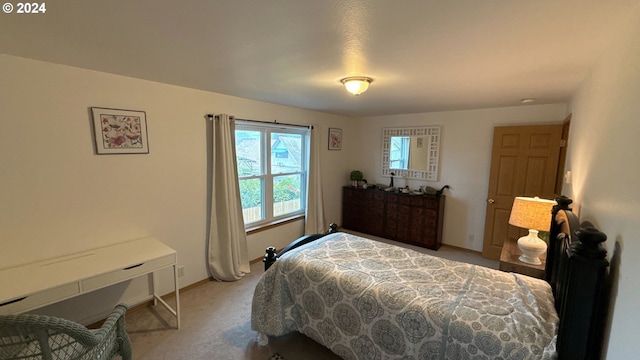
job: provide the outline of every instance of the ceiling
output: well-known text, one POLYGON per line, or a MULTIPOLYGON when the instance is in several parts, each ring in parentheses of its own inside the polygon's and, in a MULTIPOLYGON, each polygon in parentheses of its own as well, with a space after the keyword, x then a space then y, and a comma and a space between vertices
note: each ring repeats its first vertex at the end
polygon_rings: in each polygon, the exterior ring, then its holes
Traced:
POLYGON ((372 1, 354 0, 139 0, 66 0, 46 2, 46 14, 0 14, 0 53, 36 59, 252 99, 349 116, 368 116, 511 106, 520 105, 521 98, 535 98, 533 105, 566 102, 599 56, 626 22, 637 20, 639 3, 634 0, 529 0, 419 0, 372 1), (341 86, 339 79, 353 75, 365 75, 374 79, 369 90, 357 97, 347 93, 341 86))

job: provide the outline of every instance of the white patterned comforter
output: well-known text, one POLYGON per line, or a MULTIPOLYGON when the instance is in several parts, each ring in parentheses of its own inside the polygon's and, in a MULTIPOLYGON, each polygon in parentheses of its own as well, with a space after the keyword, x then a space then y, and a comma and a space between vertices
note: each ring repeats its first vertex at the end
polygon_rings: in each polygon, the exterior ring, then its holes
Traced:
POLYGON ((296 331, 303 333, 327 347, 344 359, 538 359, 555 357, 555 335, 557 331, 558 319, 549 285, 541 280, 473 265, 446 260, 399 247, 344 233, 335 233, 283 255, 262 277, 255 290, 252 307, 252 328, 263 334, 276 336, 296 331))

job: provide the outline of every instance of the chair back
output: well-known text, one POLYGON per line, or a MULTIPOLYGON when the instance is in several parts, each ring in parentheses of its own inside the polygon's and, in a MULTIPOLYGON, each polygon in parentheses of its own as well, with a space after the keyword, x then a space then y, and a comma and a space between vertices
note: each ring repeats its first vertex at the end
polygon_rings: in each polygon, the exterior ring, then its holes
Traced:
POLYGON ((127 306, 118 305, 114 311, 107 319, 101 328, 96 330, 90 330, 75 322, 60 318, 43 315, 27 314, 0 316, 0 360, 24 359, 63 360, 76 359, 111 359, 114 355, 119 354, 125 359, 131 359, 131 350, 128 336, 124 330, 124 314, 127 306))

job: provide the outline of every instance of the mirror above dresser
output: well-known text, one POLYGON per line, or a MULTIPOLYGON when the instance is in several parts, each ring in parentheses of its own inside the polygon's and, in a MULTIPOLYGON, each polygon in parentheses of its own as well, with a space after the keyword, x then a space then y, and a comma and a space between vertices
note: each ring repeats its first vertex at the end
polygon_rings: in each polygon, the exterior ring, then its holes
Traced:
POLYGON ((382 176, 392 176, 404 178, 432 181, 438 181, 440 137, 441 131, 441 126, 425 126, 421 127, 382 128, 382 176))

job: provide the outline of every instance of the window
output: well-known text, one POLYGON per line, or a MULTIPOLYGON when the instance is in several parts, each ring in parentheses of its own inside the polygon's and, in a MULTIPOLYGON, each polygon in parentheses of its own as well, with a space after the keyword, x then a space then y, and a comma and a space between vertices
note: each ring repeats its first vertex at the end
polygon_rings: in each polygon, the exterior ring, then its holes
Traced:
POLYGON ((308 168, 308 142, 309 129, 296 127, 262 125, 257 123, 237 121, 236 126, 235 137, 237 164, 242 206, 245 225, 257 225, 296 215, 303 214, 306 206, 306 191, 308 168))

